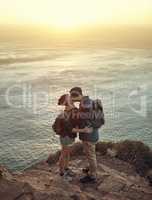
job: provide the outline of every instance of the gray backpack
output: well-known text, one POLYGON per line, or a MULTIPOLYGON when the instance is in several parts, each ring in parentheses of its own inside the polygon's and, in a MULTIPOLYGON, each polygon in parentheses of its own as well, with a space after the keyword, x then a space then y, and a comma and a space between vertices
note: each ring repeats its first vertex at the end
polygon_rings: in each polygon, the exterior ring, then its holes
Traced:
POLYGON ((92 126, 95 128, 101 128, 101 126, 105 124, 105 121, 103 108, 102 103, 100 99, 97 99, 93 101, 93 109, 92 113, 93 111, 92 118, 92 126))

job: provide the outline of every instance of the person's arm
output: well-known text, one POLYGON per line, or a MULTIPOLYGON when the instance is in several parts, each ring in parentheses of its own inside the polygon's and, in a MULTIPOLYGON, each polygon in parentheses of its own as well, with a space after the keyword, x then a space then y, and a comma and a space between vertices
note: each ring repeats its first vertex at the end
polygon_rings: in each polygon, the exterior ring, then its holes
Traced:
POLYGON ((88 133, 88 134, 92 133, 93 129, 92 127, 85 127, 83 130, 84 133, 88 133))
POLYGON ((59 117, 58 116, 55 120, 55 121, 52 126, 52 128, 54 131, 55 132, 57 133, 55 134, 60 134, 62 131, 62 126, 61 122, 62 124, 62 119, 59 117))
POLYGON ((73 128, 72 131, 72 132, 77 133, 88 133, 88 134, 92 132, 94 130, 90 127, 86 127, 82 129, 77 128, 73 128))
POLYGON ((84 132, 84 129, 74 128, 73 127, 72 132, 76 133, 80 133, 84 132))

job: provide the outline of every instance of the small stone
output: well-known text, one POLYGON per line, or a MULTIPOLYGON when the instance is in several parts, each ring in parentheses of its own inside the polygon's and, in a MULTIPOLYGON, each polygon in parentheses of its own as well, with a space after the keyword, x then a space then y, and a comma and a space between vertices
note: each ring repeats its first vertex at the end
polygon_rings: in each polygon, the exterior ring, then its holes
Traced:
POLYGON ((107 155, 113 158, 117 156, 117 151, 114 149, 112 149, 108 148, 107 151, 107 155))
POLYGON ((44 184, 45 187, 50 187, 52 185, 49 183, 44 184))
POLYGON ((74 200, 80 200, 79 196, 76 194, 69 196, 74 200))
POLYGON ((147 173, 147 179, 149 183, 150 186, 152 186, 152 170, 149 170, 147 173))
POLYGON ((3 176, 3 173, 1 169, 0 171, 0 178, 4 177, 3 176))

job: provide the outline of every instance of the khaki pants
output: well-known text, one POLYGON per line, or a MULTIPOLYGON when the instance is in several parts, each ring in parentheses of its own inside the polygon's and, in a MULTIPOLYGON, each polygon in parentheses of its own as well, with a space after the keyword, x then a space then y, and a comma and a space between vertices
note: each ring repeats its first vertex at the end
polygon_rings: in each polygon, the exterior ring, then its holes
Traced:
POLYGON ((87 158, 89 165, 89 169, 90 175, 96 177, 97 175, 97 166, 96 153, 95 146, 96 148, 96 143, 89 142, 87 141, 83 141, 83 145, 85 154, 87 158))

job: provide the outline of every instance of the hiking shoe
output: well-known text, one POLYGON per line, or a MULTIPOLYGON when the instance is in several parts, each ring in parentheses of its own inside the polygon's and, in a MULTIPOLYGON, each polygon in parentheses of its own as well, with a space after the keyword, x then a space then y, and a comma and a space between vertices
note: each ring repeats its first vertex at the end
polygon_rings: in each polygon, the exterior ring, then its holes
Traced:
POLYGON ((68 182, 72 181, 74 179, 72 177, 65 173, 64 174, 62 177, 62 179, 68 182))
POLYGON ((65 168, 65 174, 69 176, 74 177, 75 175, 75 174, 71 169, 67 168, 66 170, 65 168))
POLYGON ((80 178, 80 182, 85 184, 86 183, 96 183, 96 178, 92 176, 87 175, 87 176, 80 178))
POLYGON ((62 172, 60 172, 60 176, 63 176, 65 174, 62 172))
POLYGON ((73 180, 72 176, 70 176, 69 171, 70 170, 65 170, 64 172, 60 172, 60 177, 64 180, 69 182, 73 180))

